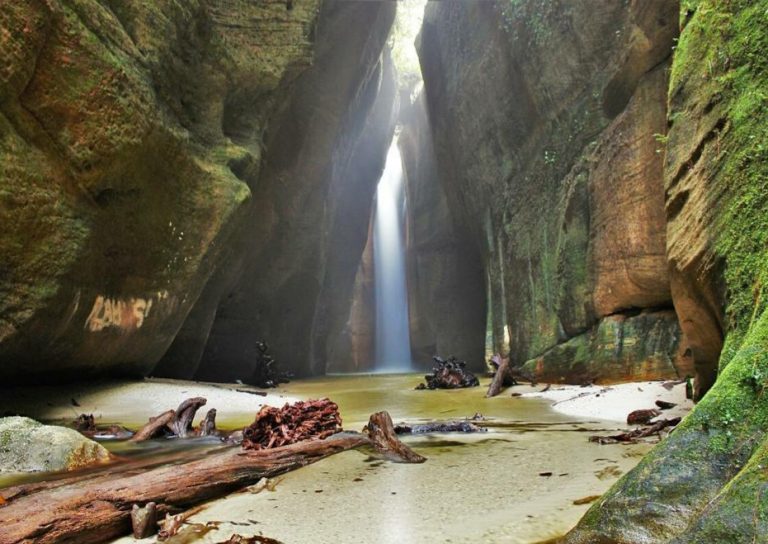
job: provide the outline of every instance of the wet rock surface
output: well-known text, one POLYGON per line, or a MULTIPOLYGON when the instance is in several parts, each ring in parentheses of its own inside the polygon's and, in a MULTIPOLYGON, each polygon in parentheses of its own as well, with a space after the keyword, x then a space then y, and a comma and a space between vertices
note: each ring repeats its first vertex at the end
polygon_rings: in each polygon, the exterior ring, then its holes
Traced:
POLYGON ((229 256, 209 283, 157 371, 158 375, 207 380, 248 380, 255 370, 258 351, 252 340, 260 337, 269 343, 273 357, 298 376, 324 371, 335 340, 341 333, 349 315, 350 296, 365 243, 372 199, 394 128, 395 85, 392 64, 384 46, 394 17, 395 4, 382 2, 345 2, 325 1, 319 14, 312 66, 302 72, 284 93, 282 102, 274 108, 269 129, 264 136, 263 168, 257 171, 247 164, 241 165, 254 194, 242 225, 229 248, 229 256))
POLYGON ((479 371, 483 370, 486 310, 482 262, 460 217, 455 216, 449 206, 438 168, 433 142, 434 138, 427 114, 426 98, 422 91, 409 108, 401 107, 403 128, 398 141, 402 153, 407 197, 407 266, 411 339, 413 359, 417 363, 428 363, 434 353, 451 353, 470 363, 471 370, 479 371))
POLYGON ((391 63, 381 55, 394 14, 393 4, 303 1, 286 10, 286 1, 131 3, 89 0, 84 2, 35 2, 2 8, 0 15, 0 158, 4 167, 0 187, 0 209, 6 228, 0 236, 0 340, 1 376, 13 380, 52 380, 93 375, 147 375, 162 360, 157 375, 190 378, 199 367, 218 366, 222 373, 201 371, 201 377, 247 380, 254 371, 252 338, 267 338, 278 357, 299 373, 324 367, 328 350, 320 339, 334 335, 349 311, 327 292, 350 290, 363 246, 372 195, 392 129, 390 119, 394 102, 391 63))

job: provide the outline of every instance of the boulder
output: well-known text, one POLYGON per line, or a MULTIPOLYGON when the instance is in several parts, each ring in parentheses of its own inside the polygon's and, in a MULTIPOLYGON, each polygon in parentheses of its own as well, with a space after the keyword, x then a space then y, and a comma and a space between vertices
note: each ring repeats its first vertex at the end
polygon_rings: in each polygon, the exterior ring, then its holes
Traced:
POLYGON ((46 425, 26 417, 15 416, 0 418, 0 472, 44 472, 73 470, 95 464, 109 462, 110 453, 101 445, 85 437, 73 429, 63 427, 46 425))

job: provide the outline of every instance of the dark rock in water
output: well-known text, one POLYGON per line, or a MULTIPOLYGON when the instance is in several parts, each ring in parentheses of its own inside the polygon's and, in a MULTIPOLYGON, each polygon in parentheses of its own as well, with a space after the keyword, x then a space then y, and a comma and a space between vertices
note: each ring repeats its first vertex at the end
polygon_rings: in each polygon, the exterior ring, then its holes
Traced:
POLYGON ((249 382, 257 387, 268 388, 273 388, 282 383, 288 383, 292 375, 288 372, 280 370, 276 361, 269 355, 269 347, 267 343, 259 340, 256 344, 257 352, 257 360, 253 376, 249 382))
POLYGON ((435 355, 434 359, 437 365, 433 367, 433 375, 425 375, 426 385, 420 384, 416 389, 448 389, 472 387, 479 386, 479 381, 477 377, 466 369, 466 362, 459 360, 452 356, 445 360, 435 355))

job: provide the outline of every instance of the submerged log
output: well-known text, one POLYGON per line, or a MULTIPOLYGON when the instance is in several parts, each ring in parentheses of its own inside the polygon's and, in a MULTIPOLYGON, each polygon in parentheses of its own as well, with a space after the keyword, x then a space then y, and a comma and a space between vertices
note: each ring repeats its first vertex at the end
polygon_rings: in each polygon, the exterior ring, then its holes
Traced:
POLYGON ((395 433, 399 435, 402 434, 416 434, 439 433, 464 433, 487 432, 487 430, 467 421, 439 421, 422 424, 416 424, 412 425, 400 424, 394 427, 395 433))
POLYGON ((12 487, 0 491, 7 501, 0 509, 0 544, 17 544, 32 542, 39 544, 70 543, 88 544, 104 542, 131 532, 131 514, 133 505, 154 502, 157 515, 174 514, 201 502, 221 497, 233 491, 309 464, 336 453, 362 447, 372 447, 387 458, 403 462, 421 462, 425 459, 400 442, 395 435, 389 415, 384 412, 371 416, 368 435, 353 433, 340 434, 321 440, 310 440, 274 449, 250 450, 234 447, 225 448, 187 462, 179 462, 151 468, 137 468, 136 464, 115 465, 86 474, 75 475, 59 480, 12 487))

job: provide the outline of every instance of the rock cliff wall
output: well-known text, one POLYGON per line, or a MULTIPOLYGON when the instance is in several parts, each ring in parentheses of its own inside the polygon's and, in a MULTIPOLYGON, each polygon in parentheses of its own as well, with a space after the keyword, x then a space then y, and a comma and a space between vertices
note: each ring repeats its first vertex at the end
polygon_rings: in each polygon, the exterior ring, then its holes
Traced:
POLYGON ((676 376, 691 367, 679 351, 680 331, 675 319, 670 319, 672 299, 666 256, 662 149, 654 135, 665 133, 665 99, 670 55, 678 32, 676 3, 666 1, 636 2, 593 1, 584 3, 562 2, 464 2, 448 0, 428 3, 419 48, 439 175, 452 215, 471 235, 463 253, 479 255, 485 271, 489 304, 488 321, 489 351, 510 352, 514 363, 525 363, 543 379, 575 382, 676 376))
POLYGON ((668 248, 672 278, 672 296, 690 344, 701 392, 715 383, 680 426, 598 501, 565 540, 569 543, 705 542, 734 543, 762 541, 768 533, 768 506, 764 498, 768 485, 765 469, 767 457, 765 391, 768 373, 768 316, 764 288, 767 275, 768 159, 766 114, 768 110, 768 66, 764 52, 768 46, 767 1, 682 2, 681 22, 683 29, 674 57, 669 90, 668 137, 666 143, 665 180, 668 248))
POLYGON ((0 5, 0 211, 3 227, 0 237, 0 375, 5 379, 52 379, 65 374, 82 378, 89 373, 147 373, 164 353, 221 257, 221 252, 250 199, 249 181, 261 162, 261 133, 280 89, 312 62, 312 37, 319 1, 299 1, 288 11, 285 2, 177 1, 142 3, 86 0, 36 1, 0 5))
POLYGON ((395 78, 388 52, 382 53, 395 15, 395 4, 383 2, 362 2, 324 1, 317 23, 313 65, 295 79, 272 118, 266 135, 262 169, 254 181, 253 198, 235 241, 230 244, 229 255, 208 285, 182 331, 155 373, 211 380, 248 380, 254 372, 256 341, 264 339, 283 368, 299 375, 324 372, 331 349, 326 339, 338 336, 349 309, 355 274, 365 244, 372 199, 394 126, 395 78))
POLYGON ((392 65, 381 54, 396 9, 392 3, 357 3, 311 0, 121 2, 109 0, 35 1, 0 5, 0 221, 0 377, 11 380, 149 373, 159 361, 159 374, 190 378, 203 361, 201 375, 213 378, 247 377, 254 340, 265 339, 288 368, 304 373, 324 366, 327 349, 317 339, 338 320, 327 289, 349 290, 363 245, 372 192, 386 148, 394 100, 392 65))
POLYGON ((433 355, 438 354, 444 357, 453 355, 468 362, 474 371, 483 369, 486 313, 485 284, 481 258, 463 224, 453 216, 440 180, 433 145, 433 136, 427 115, 424 95, 420 94, 411 107, 401 108, 403 128, 398 141, 402 153, 407 197, 407 258, 410 324, 413 362, 430 369, 433 355))

